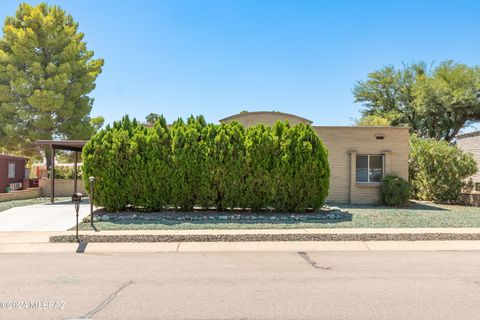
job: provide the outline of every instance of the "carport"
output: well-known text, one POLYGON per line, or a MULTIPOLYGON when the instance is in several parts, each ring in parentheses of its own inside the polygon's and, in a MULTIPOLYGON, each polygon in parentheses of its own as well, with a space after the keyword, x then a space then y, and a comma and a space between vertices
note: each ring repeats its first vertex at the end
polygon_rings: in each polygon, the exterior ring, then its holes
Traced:
POLYGON ((75 153, 74 172, 74 193, 77 193, 77 186, 78 160, 78 153, 82 152, 84 145, 89 141, 81 140, 37 140, 34 145, 38 146, 50 148, 51 152, 51 164, 50 177, 52 185, 51 199, 51 203, 54 203, 55 199, 55 150, 61 150, 72 151, 75 153))

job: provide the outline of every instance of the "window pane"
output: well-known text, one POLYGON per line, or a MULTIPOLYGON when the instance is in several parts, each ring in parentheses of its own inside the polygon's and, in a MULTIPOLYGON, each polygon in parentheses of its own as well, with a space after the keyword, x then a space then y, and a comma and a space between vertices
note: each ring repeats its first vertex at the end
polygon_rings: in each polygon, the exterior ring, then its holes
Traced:
POLYGON ((373 156, 374 155, 370 156, 370 167, 369 174, 370 178, 369 181, 372 182, 381 182, 383 178, 383 156, 381 155, 377 155, 373 156))
POLYGON ((356 181, 359 182, 368 182, 368 156, 363 156, 357 155, 356 160, 356 181))
POLYGON ((15 178, 15 163, 9 163, 8 166, 8 178, 15 178))

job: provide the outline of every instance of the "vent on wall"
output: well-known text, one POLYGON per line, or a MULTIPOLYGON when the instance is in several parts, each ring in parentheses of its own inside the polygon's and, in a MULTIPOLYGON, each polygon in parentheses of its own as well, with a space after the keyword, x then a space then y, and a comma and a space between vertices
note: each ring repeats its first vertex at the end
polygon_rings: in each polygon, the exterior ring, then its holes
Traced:
POLYGON ((382 134, 377 134, 375 135, 376 139, 377 140, 384 140, 384 135, 382 134))

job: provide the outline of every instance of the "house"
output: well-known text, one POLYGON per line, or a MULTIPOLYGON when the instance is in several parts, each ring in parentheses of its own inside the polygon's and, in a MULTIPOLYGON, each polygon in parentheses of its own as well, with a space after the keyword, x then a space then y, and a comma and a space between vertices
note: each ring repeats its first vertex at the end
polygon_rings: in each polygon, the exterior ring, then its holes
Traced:
POLYGON ((28 185, 24 185, 24 179, 29 177, 25 177, 25 167, 28 160, 27 158, 9 155, 0 154, 0 193, 5 193, 9 191, 19 190, 30 187, 28 185))
POLYGON ((313 129, 325 144, 329 151, 329 162, 331 170, 330 189, 327 201, 343 203, 374 203, 379 201, 379 191, 383 175, 394 174, 408 180, 409 128, 393 127, 369 127, 347 126, 314 126, 312 121, 295 115, 279 112, 243 112, 220 120, 221 124, 236 121, 246 127, 258 124, 272 125, 277 121, 287 121, 292 125, 300 123, 311 125, 313 129))
POLYGON ((471 178, 475 186, 474 191, 480 193, 480 131, 477 131, 459 135, 456 136, 456 142, 458 147, 464 151, 469 152, 472 154, 479 168, 478 173, 469 178, 471 178))

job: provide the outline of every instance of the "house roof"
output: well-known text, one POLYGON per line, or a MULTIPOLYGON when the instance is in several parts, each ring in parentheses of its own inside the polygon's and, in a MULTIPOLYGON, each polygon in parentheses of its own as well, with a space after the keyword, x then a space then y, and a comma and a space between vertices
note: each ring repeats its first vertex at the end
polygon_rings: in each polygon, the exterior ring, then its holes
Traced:
POLYGON ((39 140, 35 141, 35 146, 46 146, 50 147, 54 149, 65 150, 81 152, 84 146, 88 141, 86 140, 39 140))
POLYGON ((25 160, 25 161, 29 160, 28 158, 19 156, 3 154, 0 154, 0 159, 18 160, 25 160))
POLYGON ((480 136, 480 131, 476 131, 472 132, 458 135, 456 137, 457 141, 459 139, 463 139, 473 137, 480 136))
POLYGON ((272 115, 276 115, 281 117, 294 118, 304 123, 311 124, 314 122, 310 120, 296 115, 286 113, 274 111, 256 111, 254 112, 245 112, 236 114, 219 120, 219 122, 232 121, 247 116, 251 116, 272 115))

